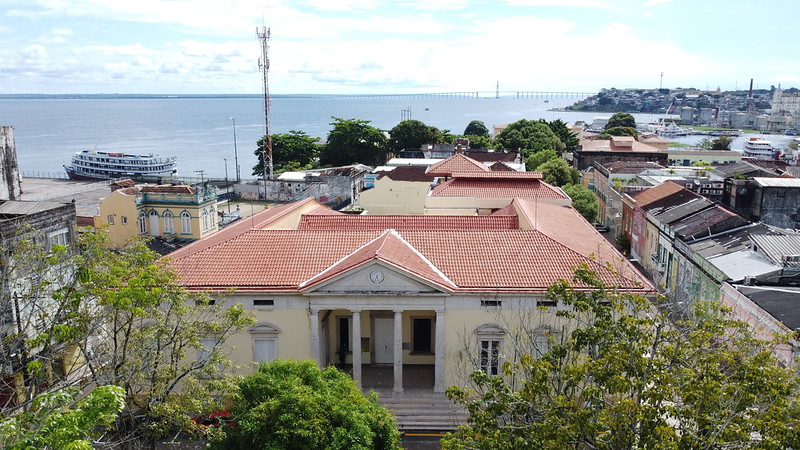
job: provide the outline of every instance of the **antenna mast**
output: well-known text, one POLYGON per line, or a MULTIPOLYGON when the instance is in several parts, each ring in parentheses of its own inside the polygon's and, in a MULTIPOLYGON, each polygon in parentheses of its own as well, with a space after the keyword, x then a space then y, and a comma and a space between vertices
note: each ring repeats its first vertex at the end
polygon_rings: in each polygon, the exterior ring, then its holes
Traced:
POLYGON ((256 34, 261 44, 261 57, 259 60, 259 68, 262 72, 263 80, 264 109, 265 115, 265 147, 267 148, 262 147, 262 164, 264 173, 265 189, 266 191, 267 167, 265 159, 268 158, 269 175, 269 179, 273 180, 273 162, 272 143, 270 131, 270 98, 268 82, 269 61, 268 52, 268 41, 270 37, 270 29, 262 26, 256 29, 256 34), (265 156, 265 149, 267 154, 265 156))

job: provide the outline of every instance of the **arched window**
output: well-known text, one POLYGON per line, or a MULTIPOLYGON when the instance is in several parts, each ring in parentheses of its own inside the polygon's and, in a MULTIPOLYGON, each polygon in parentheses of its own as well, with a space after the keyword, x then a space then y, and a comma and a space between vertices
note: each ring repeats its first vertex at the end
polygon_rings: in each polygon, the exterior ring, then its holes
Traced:
POLYGON ((191 215, 187 212, 185 211, 181 213, 181 232, 185 234, 191 234, 191 215))
POLYGON ((208 231, 208 211, 204 208, 201 215, 202 231, 204 232, 208 231))
POLYGON ((141 210, 138 217, 139 227, 140 234, 146 234, 147 230, 147 217, 143 210, 142 212, 141 210))
POLYGON ((217 223, 216 216, 216 211, 214 207, 212 207, 214 206, 210 207, 209 220, 209 229, 213 229, 216 228, 216 221, 217 223))
POLYGON ((174 234, 174 218, 173 214, 169 211, 165 211, 163 215, 164 225, 164 230, 165 234, 174 234))

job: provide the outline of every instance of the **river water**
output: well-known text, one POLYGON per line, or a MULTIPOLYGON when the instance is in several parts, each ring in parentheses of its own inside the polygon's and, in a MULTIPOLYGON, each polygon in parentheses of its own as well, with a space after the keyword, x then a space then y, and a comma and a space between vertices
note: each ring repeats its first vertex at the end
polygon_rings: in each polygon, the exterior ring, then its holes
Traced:
MULTIPOLYGON (((242 178, 252 178, 252 168, 256 163, 256 142, 265 132, 263 99, 256 97, 226 98, 64 99, 0 99, 0 125, 13 125, 20 169, 24 176, 65 176, 63 165, 69 163, 72 154, 79 149, 176 156, 178 161, 178 175, 186 177, 224 177, 227 169, 229 178, 235 177, 235 162, 238 158, 242 178)), ((562 120, 569 124, 579 121, 591 122, 595 116, 607 116, 611 114, 552 111, 576 102, 575 98, 490 98, 434 97, 393 98, 381 97, 351 98, 312 97, 302 98, 275 96, 270 103, 271 133, 284 133, 292 130, 303 131, 312 136, 326 139, 333 118, 369 120, 373 126, 387 131, 408 117, 460 135, 471 120, 481 120, 490 128, 523 119, 562 120)), ((658 121, 658 115, 634 114, 638 122, 658 121)), ((693 145, 703 137, 686 136, 674 140, 693 145)), ((791 137, 769 136, 777 146, 784 145, 791 137)), ((733 148, 740 148, 744 136, 734 141, 733 148)))

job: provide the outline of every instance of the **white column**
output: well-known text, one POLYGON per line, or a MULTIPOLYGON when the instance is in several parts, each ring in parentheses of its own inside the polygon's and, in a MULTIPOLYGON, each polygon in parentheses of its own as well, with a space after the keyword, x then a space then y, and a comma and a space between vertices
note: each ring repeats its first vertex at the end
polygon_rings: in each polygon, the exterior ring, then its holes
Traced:
POLYGON ((401 394, 404 392, 403 385, 403 359, 402 336, 402 310, 395 310, 394 313, 394 380, 393 394, 401 394))
POLYGON ((310 322, 311 344, 311 357, 321 368, 320 353, 320 331, 319 314, 319 310, 311 309, 310 312, 310 322))
POLYGON ((361 318, 359 309, 352 311, 352 336, 351 340, 352 362, 352 375, 359 388, 361 387, 362 379, 362 364, 361 341, 361 318))
POLYGON ((445 357, 445 335, 444 310, 436 310, 435 345, 435 357, 434 380, 434 393, 445 393, 443 368, 445 357))

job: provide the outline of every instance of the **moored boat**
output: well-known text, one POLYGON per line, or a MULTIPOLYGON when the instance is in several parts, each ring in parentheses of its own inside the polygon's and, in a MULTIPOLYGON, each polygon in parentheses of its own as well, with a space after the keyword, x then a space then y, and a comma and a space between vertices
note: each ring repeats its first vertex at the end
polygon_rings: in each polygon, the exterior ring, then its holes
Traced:
POLYGON ((772 142, 761 138, 752 137, 744 140, 743 153, 742 157, 764 160, 770 160, 775 159, 775 150, 773 147, 772 142))
POLYGON ((63 165, 70 179, 83 180, 105 180, 123 178, 144 179, 174 175, 177 171, 176 157, 160 157, 152 154, 146 155, 139 155, 89 150, 81 150, 72 155, 71 165, 63 165))

